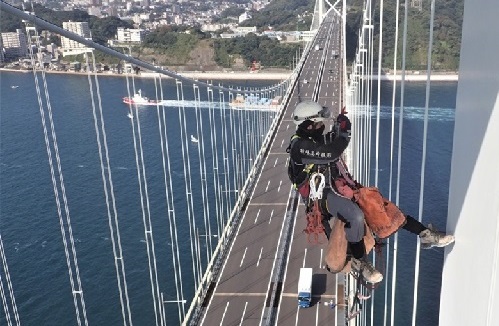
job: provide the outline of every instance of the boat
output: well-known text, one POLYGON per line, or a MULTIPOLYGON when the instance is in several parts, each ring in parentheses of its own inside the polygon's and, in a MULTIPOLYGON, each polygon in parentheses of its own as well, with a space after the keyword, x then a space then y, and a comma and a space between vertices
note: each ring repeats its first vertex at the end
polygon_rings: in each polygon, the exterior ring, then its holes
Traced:
POLYGON ((19 87, 18 85, 14 85, 10 87, 13 89, 15 89, 19 87))
POLYGON ((191 140, 191 142, 196 143, 198 143, 199 140, 191 134, 190 136, 191 140))
POLYGON ((274 111, 278 109, 281 102, 281 96, 277 96, 273 99, 264 98, 260 98, 255 96, 249 96, 243 97, 245 96, 238 95, 234 100, 229 103, 229 106, 233 108, 248 109, 252 109, 270 111, 274 111))
POLYGON ((133 117, 132 113, 129 112, 127 115, 128 118, 133 119, 133 117))
POLYGON ((130 105, 157 105, 159 102, 155 100, 152 100, 144 96, 142 96, 142 93, 140 89, 139 89, 137 93, 132 97, 124 97, 123 99, 123 103, 130 105))

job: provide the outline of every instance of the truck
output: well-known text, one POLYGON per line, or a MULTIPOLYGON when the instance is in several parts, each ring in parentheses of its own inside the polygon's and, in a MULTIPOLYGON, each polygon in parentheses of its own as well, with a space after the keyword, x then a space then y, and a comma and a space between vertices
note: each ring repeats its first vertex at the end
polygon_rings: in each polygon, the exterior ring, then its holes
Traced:
POLYGON ((300 273, 298 283, 298 304, 299 308, 306 308, 310 307, 312 299, 312 284, 313 268, 300 268, 300 273))

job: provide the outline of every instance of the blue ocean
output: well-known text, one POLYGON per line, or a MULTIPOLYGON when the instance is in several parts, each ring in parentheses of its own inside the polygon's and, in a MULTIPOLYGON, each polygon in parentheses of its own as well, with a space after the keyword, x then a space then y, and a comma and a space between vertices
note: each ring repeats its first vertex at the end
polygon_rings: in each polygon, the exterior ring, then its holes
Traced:
MULTIPOLYGON (((1 72, 0 77, 0 231, 21 325, 77 325, 66 260, 35 88, 32 74, 1 72)), ((93 117, 89 101, 89 84, 86 76, 46 75, 63 173, 88 321, 92 325, 123 325, 109 226, 93 117)), ((100 84, 109 151, 125 264, 132 319, 135 325, 151 325, 155 324, 144 229, 131 124, 121 97, 127 96, 125 78, 103 77, 100 84)), ((432 83, 430 102, 425 180, 423 222, 431 222, 439 229, 445 229, 457 83, 432 83)), ((171 258, 171 247, 164 190, 164 179, 156 107, 147 107, 137 112, 140 121, 157 261, 158 279, 165 301, 176 301, 171 258)), ((404 103, 400 192, 400 207, 417 218, 418 212, 425 92, 425 84, 407 83, 404 103)), ((173 103, 167 117, 167 128, 171 143, 178 139, 179 147, 171 146, 172 174, 176 191, 175 205, 183 263, 190 267, 189 238, 186 215, 184 183, 185 176, 182 164, 178 103, 173 103)), ((429 250, 421 253, 421 273, 419 281, 418 325, 438 325, 439 302, 443 250, 429 250)), ((405 231, 400 231, 399 236, 395 325, 409 325, 412 312, 416 238, 405 231)), ((382 97, 380 121, 379 187, 387 197, 390 168, 390 146, 392 86, 387 82, 382 84, 382 97)), ((384 288, 380 285, 375 294, 376 325, 381 325, 384 302, 384 288)), ((187 266, 183 284, 186 299, 191 299, 194 292, 192 271, 187 266)), ((153 80, 135 79, 136 86, 152 98, 155 92, 153 80)), ((166 303, 165 310, 170 325, 178 324, 177 303, 166 303)), ((232 83, 244 87, 269 86, 273 81, 232 83)), ((176 94, 175 81, 166 81, 163 88, 167 93, 176 94)), ((261 113, 243 113, 234 119, 262 118, 261 113)), ((185 135, 197 134, 195 123, 187 123, 185 135)), ((195 120, 195 111, 189 107, 186 111, 186 121, 195 120)), ((198 145, 191 143, 189 149, 193 159, 198 155, 198 145)), ((194 99, 192 89, 183 89, 187 100, 194 99)), ((5 312, 0 308, 0 325, 6 325, 5 312)), ((192 170, 199 170, 199 163, 194 159, 192 170)), ((209 125, 204 125, 205 133, 209 137, 209 125)), ((5 276, 2 272, 2 281, 6 290, 5 276)), ((370 308, 370 300, 363 308, 370 308)), ((396 115, 396 126, 401 115, 396 115)), ((215 122, 212 128, 221 128, 215 122)), ((375 164, 371 162, 372 176, 375 164)), ((193 178, 195 190, 197 178, 193 178)))

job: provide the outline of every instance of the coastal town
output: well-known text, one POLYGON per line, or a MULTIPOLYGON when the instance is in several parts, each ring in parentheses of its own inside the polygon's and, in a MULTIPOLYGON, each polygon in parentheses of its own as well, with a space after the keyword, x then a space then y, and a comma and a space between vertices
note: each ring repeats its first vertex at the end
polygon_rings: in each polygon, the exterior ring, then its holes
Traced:
MULTIPOLYGON (((179 26, 198 29, 212 38, 228 39, 245 36, 251 33, 260 36, 264 36, 279 42, 303 44, 313 38, 313 33, 307 30, 299 31, 278 31, 270 27, 265 30, 259 31, 256 26, 245 26, 244 22, 251 18, 251 12, 257 12, 269 4, 272 0, 210 1, 168 0, 158 1, 145 0, 132 2, 126 1, 76 0, 59 3, 52 1, 39 1, 45 6, 55 11, 84 11, 97 18, 116 17, 129 24, 131 28, 117 27, 114 35, 105 45, 112 48, 128 48, 141 45, 150 33, 163 26, 179 26)), ((51 42, 55 37, 49 32, 44 30, 40 32, 33 27, 28 26, 24 29, 19 28, 14 32, 2 32, 0 40, 0 68, 12 70, 33 70, 30 54, 33 54, 36 67, 44 66, 45 71, 83 73, 88 69, 84 61, 75 59, 79 55, 91 52, 93 50, 62 35, 59 42, 51 42)), ((195 67, 191 69, 183 67, 168 67, 158 64, 159 68, 190 73, 230 73, 235 74, 258 73, 262 70, 259 62, 255 62, 249 67, 234 67, 237 69, 221 69, 221 67, 195 67)), ((99 73, 116 74, 131 73, 142 74, 147 73, 130 64, 124 63, 107 64, 99 62, 91 69, 99 73)), ((62 28, 92 41, 92 32, 89 22, 81 21, 62 21, 62 28)), ((279 76, 289 75, 292 67, 281 68, 273 67, 266 72, 279 76)), ((9 1, 13 5, 21 5, 23 1, 9 1)), ((188 28, 182 33, 191 33, 188 28)))
MULTIPOLYGON (((279 44, 293 44, 302 50, 314 36, 314 32, 305 25, 311 21, 311 14, 307 11, 295 18, 302 26, 296 25, 295 30, 278 30, 269 25, 263 28, 254 25, 248 26, 251 21, 251 15, 263 10, 274 0, 201 1, 181 0, 151 0, 129 1, 75 0, 59 2, 47 0, 41 0, 37 4, 55 12, 76 12, 97 19, 115 19, 120 22, 124 22, 128 27, 114 26, 115 31, 104 45, 114 49, 139 49, 143 47, 147 36, 163 28, 182 28, 180 34, 189 34, 196 29, 213 40, 243 39, 251 35, 270 39, 279 44)), ((112 76, 119 76, 125 74, 134 74, 140 77, 153 77, 152 73, 126 62, 110 63, 97 61, 95 67, 91 62, 87 68, 84 55, 95 50, 66 37, 28 26, 12 31, 0 31, 0 70, 17 71, 27 71, 42 67, 48 73, 85 73, 89 71, 112 76)), ((166 65, 155 61, 156 56, 144 56, 139 59, 152 63, 158 68, 178 73, 190 78, 199 79, 246 79, 261 80, 265 79, 278 80, 286 79, 292 72, 300 50, 289 60, 293 62, 284 67, 266 66, 255 60, 250 65, 241 58, 228 54, 232 62, 226 67, 216 64, 212 52, 213 43, 209 47, 190 49, 198 58, 187 65, 166 65)), ((407 69, 402 76, 401 70, 384 69, 381 80, 391 80, 426 81, 426 71, 407 69)), ((69 21, 61 21, 62 28, 88 40, 96 41, 88 21, 69 21)), ((431 79, 441 81, 456 81, 458 77, 455 71, 432 72, 431 79)), ((22 6, 22 0, 9 0, 12 6, 22 6)))

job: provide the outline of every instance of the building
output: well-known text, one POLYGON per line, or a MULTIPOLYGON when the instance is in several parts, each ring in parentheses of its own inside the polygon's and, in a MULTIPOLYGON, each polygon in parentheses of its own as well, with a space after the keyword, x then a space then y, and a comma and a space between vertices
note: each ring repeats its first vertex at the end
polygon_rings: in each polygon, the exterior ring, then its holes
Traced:
POLYGON ((235 34, 236 33, 239 33, 245 35, 249 33, 255 33, 257 32, 257 28, 256 26, 248 27, 243 27, 239 26, 234 29, 235 34))
POLYGON ((118 42, 131 43, 138 43, 142 42, 145 35, 145 30, 143 29, 130 29, 121 27, 117 27, 117 40, 118 42))
MULTIPOLYGON (((72 55, 76 55, 84 53, 89 52, 89 50, 86 45, 84 45, 76 41, 74 41, 66 37, 62 36, 61 39, 61 44, 62 48, 63 56, 72 55)), ((89 26, 87 22, 73 22, 63 22, 63 28, 82 37, 86 39, 91 40, 91 35, 89 26)))
POLYGON ((246 20, 251 18, 251 15, 247 13, 249 12, 245 12, 241 14, 238 18, 238 22, 241 23, 246 20))
POLYGON ((102 15, 101 7, 93 6, 89 7, 88 7, 87 11, 89 15, 92 15, 100 18, 102 15))
POLYGON ((2 44, 4 53, 3 54, 5 59, 14 59, 22 57, 26 57, 27 53, 28 53, 27 40, 26 36, 21 29, 17 29, 16 32, 1 33, 2 44))

